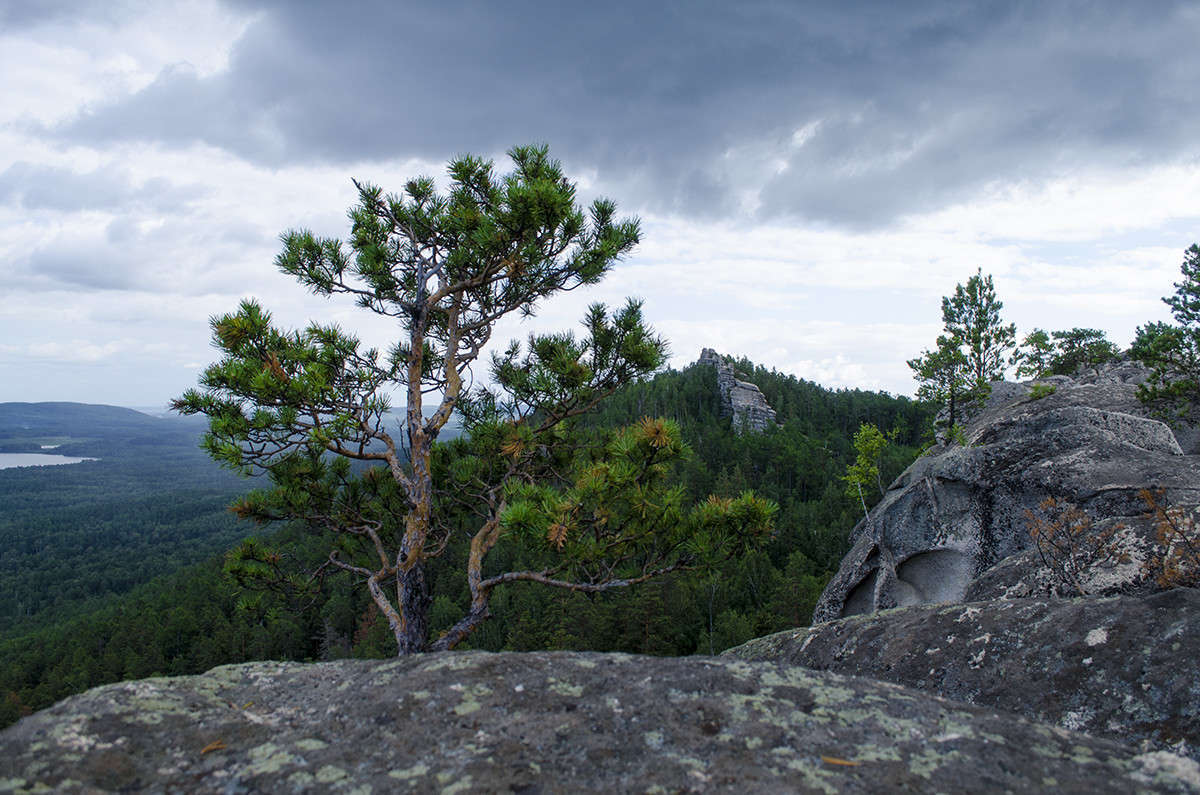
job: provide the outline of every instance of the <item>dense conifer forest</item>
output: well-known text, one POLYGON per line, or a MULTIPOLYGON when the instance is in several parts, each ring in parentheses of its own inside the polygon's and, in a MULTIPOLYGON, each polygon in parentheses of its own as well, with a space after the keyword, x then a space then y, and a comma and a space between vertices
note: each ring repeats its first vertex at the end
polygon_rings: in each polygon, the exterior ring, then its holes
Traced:
MULTIPOLYGON (((220 470, 195 447, 201 424, 126 415, 111 427, 92 416, 90 438, 80 438, 79 425, 17 429, 0 414, 0 444, 7 450, 28 450, 33 442, 58 433, 65 445, 54 452, 101 457, 100 461, 62 467, 0 470, 0 605, 0 725, 96 684, 151 675, 197 673, 219 664, 256 659, 307 660, 394 655, 394 641, 365 593, 333 578, 311 599, 268 593, 239 593, 222 572, 221 552, 255 530, 223 510, 231 496, 254 485, 220 470)), ((847 495, 842 477, 854 456, 852 437, 861 424, 870 423, 895 436, 880 463, 886 483, 919 453, 931 421, 927 407, 904 398, 857 390, 833 391, 741 360, 734 361, 738 377, 757 384, 778 414, 779 427, 762 434, 737 435, 720 416, 715 371, 707 366, 668 371, 620 390, 586 419, 595 428, 622 426, 648 415, 676 420, 692 453, 677 465, 676 476, 694 499, 734 496, 748 489, 779 504, 775 533, 767 546, 729 562, 717 576, 704 579, 680 574, 617 592, 588 596, 519 582, 496 594, 491 618, 462 647, 493 650, 584 649, 671 655, 717 652, 758 635, 808 622, 817 597, 847 548, 847 535, 862 511, 847 495)), ((433 633, 446 629, 469 599, 465 579, 448 554, 431 565, 433 633)), ((262 530, 300 566, 315 566, 328 552, 327 543, 296 526, 262 530)))
POLYGON ((164 419, 117 407, 67 403, 33 404, 0 404, 0 452, 39 452, 97 459, 67 466, 23 467, 0 470, 0 636, 79 614, 106 598, 223 551, 246 531, 226 510, 230 497, 246 489, 246 481, 215 466, 196 445, 204 423, 188 419, 164 419))

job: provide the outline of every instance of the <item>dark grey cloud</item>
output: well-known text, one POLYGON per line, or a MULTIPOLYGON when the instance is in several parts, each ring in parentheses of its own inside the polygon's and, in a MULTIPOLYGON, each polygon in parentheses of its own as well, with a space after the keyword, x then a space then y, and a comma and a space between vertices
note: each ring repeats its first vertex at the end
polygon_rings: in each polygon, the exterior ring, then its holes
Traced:
POLYGON ((1191 3, 831 2, 726 2, 709 4, 559 3, 305 3, 238 0, 231 6, 258 15, 232 50, 230 70, 204 78, 185 68, 168 69, 142 91, 88 111, 52 132, 75 143, 144 140, 180 145, 203 142, 267 165, 414 156, 442 159, 460 152, 497 152, 517 143, 543 139, 576 168, 595 168, 606 186, 649 209, 709 215, 732 212, 737 190, 761 184, 761 214, 862 226, 885 224, 906 213, 934 209, 1000 181, 1036 182, 1088 166, 1156 163, 1193 155, 1200 123, 1194 76, 1200 73, 1200 17, 1191 3), (786 167, 762 176, 746 175, 764 164, 742 159, 748 152, 786 167), (791 145, 795 130, 817 124, 804 146, 791 145))
POLYGON ((154 207, 157 212, 169 212, 184 206, 203 195, 203 190, 196 186, 175 184, 166 178, 155 177, 138 184, 124 170, 111 166, 104 166, 88 172, 77 172, 64 168, 30 163, 21 161, 0 172, 0 202, 14 202, 29 210, 45 209, 63 211, 132 209, 136 207, 154 207))

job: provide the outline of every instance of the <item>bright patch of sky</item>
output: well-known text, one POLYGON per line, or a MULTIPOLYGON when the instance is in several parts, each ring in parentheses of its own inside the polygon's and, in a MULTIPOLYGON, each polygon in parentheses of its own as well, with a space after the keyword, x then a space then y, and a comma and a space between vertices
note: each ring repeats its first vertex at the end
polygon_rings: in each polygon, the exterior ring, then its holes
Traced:
POLYGON ((586 197, 605 194, 643 221, 643 244, 600 285, 547 302, 532 321, 504 321, 496 339, 575 326, 589 302, 643 298, 647 318, 672 343, 672 366, 685 366, 708 346, 832 387, 860 387, 909 394, 915 389, 905 362, 932 344, 940 329, 940 299, 979 268, 994 276, 1006 315, 1020 330, 1097 327, 1125 346, 1140 323, 1169 318, 1160 298, 1171 291, 1186 247, 1200 238, 1200 106, 1194 91, 1200 18, 1186 3, 1098 4, 1068 12, 1050 4, 1022 11, 974 11, 951 4, 883 4, 868 10, 837 3, 712 4, 706 11, 522 3, 518 12, 449 3, 308 5, 242 1, 224 3, 13 3, 0 14, 0 401, 72 400, 130 405, 162 405, 194 383, 213 356, 207 320, 254 296, 287 325, 335 321, 372 344, 386 346, 395 328, 342 302, 316 299, 272 267, 280 232, 297 227, 344 236, 355 176, 395 190, 413 174, 441 175, 447 158, 469 151, 499 158, 513 144, 546 140, 586 197))

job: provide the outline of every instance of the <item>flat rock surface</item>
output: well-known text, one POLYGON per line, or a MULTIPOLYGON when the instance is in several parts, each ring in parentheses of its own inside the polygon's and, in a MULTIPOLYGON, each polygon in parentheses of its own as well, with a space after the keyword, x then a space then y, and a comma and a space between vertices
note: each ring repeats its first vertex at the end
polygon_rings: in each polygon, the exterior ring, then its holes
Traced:
POLYGON ((1167 749, 1200 759, 1200 591, 1182 588, 1146 596, 998 600, 949 606, 912 607, 836 621, 756 639, 725 654, 748 660, 766 660, 887 680, 957 700, 1012 711, 1038 721, 1121 740, 1144 748, 1167 749))
POLYGON ((1162 752, 1146 752, 891 684, 735 658, 651 658, 612 654, 466 652, 383 661, 346 661, 318 664, 256 663, 222 667, 200 676, 137 681, 97 688, 33 715, 0 734, 0 791, 307 792, 659 792, 740 790, 750 792, 1200 792, 1200 767, 1189 759, 1162 752))

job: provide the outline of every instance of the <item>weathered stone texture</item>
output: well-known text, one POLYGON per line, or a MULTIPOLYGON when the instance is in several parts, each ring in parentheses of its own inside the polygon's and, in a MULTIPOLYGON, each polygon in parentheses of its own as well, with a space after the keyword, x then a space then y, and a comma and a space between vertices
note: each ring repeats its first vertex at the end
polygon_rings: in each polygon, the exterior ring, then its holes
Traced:
POLYGON ((950 606, 921 606, 834 621, 753 640, 726 653, 747 660, 766 660, 882 679, 957 700, 1015 712, 1034 720, 1131 743, 1145 750, 1168 750, 1200 759, 1200 591, 1183 588, 1145 596, 997 600, 950 606))
POLYGON ((255 663, 221 667, 201 676, 145 680, 97 688, 25 719, 0 734, 0 791, 304 792, 826 792, 1185 792, 1200 789, 1200 769, 1193 760, 1162 752, 1142 753, 1124 746, 886 683, 730 658, 649 658, 610 654, 532 653, 449 653, 386 661, 348 661, 320 664, 255 663))
POLYGON ((1154 531, 1139 492, 1148 487, 1163 488, 1167 504, 1186 506, 1200 505, 1200 456, 1185 453, 1181 439, 1192 449, 1190 430, 1175 430, 1151 417, 1134 394, 1143 370, 1126 362, 1083 379, 1047 378, 1057 391, 1033 401, 1029 384, 996 383, 986 407, 965 427, 967 446, 940 445, 916 461, 892 483, 883 499, 853 532, 853 547, 822 596, 813 617, 817 622, 891 607, 993 597, 1034 595, 1055 587, 1032 550, 1028 511, 1038 514, 1041 501, 1050 496, 1083 509, 1099 529, 1120 524, 1117 541, 1129 559, 1123 566, 1087 572, 1089 590, 1096 593, 1153 589, 1140 564, 1150 553, 1154 531))
POLYGON ((760 389, 754 384, 736 379, 732 365, 710 348, 704 348, 696 365, 712 366, 716 369, 720 396, 722 416, 730 419, 733 427, 738 433, 749 432, 760 432, 776 424, 776 413, 767 402, 760 389))

